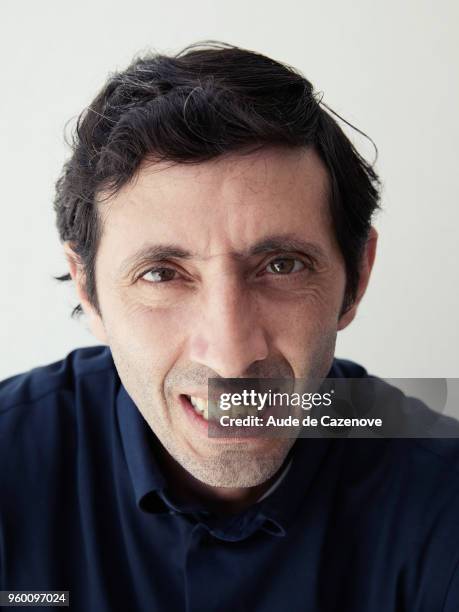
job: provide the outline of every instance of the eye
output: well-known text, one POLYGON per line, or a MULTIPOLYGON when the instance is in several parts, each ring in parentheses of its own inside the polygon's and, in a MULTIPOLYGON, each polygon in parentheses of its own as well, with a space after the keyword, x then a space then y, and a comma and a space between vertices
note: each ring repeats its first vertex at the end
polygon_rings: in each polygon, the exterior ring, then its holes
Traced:
POLYGON ((143 274, 140 278, 150 283, 161 283, 170 281, 175 279, 177 271, 172 268, 163 267, 159 267, 150 270, 143 274))
POLYGON ((268 272, 277 275, 286 275, 303 270, 306 267, 304 262, 296 258, 282 257, 271 261, 265 268, 268 272))

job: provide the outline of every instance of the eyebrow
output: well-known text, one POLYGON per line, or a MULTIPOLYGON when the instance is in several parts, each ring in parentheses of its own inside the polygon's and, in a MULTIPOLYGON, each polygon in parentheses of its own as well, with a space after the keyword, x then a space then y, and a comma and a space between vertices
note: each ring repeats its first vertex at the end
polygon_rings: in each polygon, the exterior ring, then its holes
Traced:
MULTIPOLYGON (((262 239, 247 250, 242 252, 232 251, 228 254, 237 259, 242 259, 257 255, 275 252, 285 253, 289 253, 294 251, 303 252, 319 260, 326 260, 327 258, 323 249, 316 243, 304 240, 290 234, 284 235, 274 235, 268 236, 262 239)), ((163 261, 169 259, 189 260, 194 259, 204 260, 205 258, 201 257, 174 244, 152 244, 141 249, 123 261, 120 267, 120 271, 124 274, 139 264, 151 261, 163 261)))

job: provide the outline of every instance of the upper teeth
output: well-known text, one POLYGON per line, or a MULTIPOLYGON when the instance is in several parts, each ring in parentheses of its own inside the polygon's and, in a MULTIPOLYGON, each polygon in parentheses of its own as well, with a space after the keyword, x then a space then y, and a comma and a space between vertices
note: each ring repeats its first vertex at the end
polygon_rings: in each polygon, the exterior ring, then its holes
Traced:
POLYGON ((206 399, 190 396, 190 401, 196 411, 203 415, 205 419, 208 419, 208 402, 206 399))
MULTIPOLYGON (((197 397, 192 396, 188 396, 190 401, 194 408, 197 413, 204 417, 205 421, 209 419, 209 409, 208 400, 197 397)), ((235 406, 231 405, 231 416, 238 417, 236 416, 256 415, 258 414, 256 406, 244 407, 246 406, 235 406)))

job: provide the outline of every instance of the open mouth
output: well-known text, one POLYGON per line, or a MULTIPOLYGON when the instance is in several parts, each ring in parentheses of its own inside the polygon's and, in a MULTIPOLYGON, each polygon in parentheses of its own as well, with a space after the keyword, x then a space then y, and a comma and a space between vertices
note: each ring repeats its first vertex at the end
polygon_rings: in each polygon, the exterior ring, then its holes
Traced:
POLYGON ((232 406, 229 412, 218 413, 215 403, 211 405, 209 411, 209 400, 203 398, 185 394, 181 394, 182 401, 188 409, 193 411, 197 416, 201 417, 204 421, 209 422, 209 417, 212 422, 218 422, 218 416, 224 414, 228 414, 234 417, 257 416, 259 413, 256 406, 232 406))
POLYGON ((230 410, 221 413, 217 409, 217 403, 210 402, 206 399, 186 394, 179 394, 179 400, 187 415, 191 422, 197 427, 196 431, 200 431, 208 437, 213 438, 215 443, 219 439, 223 442, 229 439, 233 442, 246 442, 256 440, 262 440, 264 436, 260 436, 260 427, 253 420, 259 416, 256 406, 231 406, 230 410), (251 419, 248 423, 221 423, 221 416, 234 418, 235 421, 239 417, 251 419))
POLYGON ((182 404, 188 411, 193 416, 198 417, 203 422, 208 423, 209 419, 209 409, 208 400, 200 397, 197 397, 185 394, 181 394, 180 397, 182 404))
POLYGON ((188 395, 183 395, 193 409, 197 415, 201 416, 204 420, 208 421, 209 417, 209 413, 208 400, 206 399, 195 397, 188 395))

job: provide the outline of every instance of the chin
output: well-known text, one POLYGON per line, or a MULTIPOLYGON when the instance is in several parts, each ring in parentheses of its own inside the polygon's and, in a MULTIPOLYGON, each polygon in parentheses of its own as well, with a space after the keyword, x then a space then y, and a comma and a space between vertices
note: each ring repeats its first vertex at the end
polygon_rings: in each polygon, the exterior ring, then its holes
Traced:
POLYGON ((209 486, 219 487, 243 488, 256 486, 265 482, 280 468, 294 440, 282 440, 285 444, 281 447, 271 448, 260 454, 235 448, 229 448, 221 449, 218 455, 209 459, 194 457, 193 459, 187 458, 183 460, 177 457, 176 459, 193 477, 209 486))

